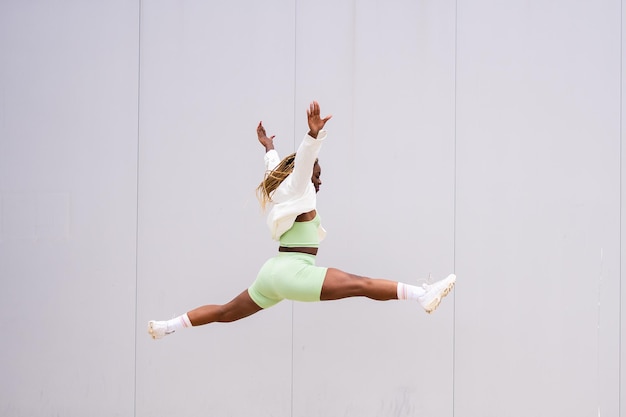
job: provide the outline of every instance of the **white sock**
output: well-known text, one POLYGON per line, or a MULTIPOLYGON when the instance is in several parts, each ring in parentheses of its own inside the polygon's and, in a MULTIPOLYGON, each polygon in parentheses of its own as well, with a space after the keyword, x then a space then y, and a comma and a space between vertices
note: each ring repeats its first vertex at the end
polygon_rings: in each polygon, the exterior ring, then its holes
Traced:
POLYGON ((422 287, 405 284, 399 282, 397 286, 397 294, 398 300, 418 300, 420 296, 424 295, 426 292, 422 287))
POLYGON ((169 320, 167 322, 167 332, 179 330, 189 327, 193 327, 186 313, 185 314, 169 320))

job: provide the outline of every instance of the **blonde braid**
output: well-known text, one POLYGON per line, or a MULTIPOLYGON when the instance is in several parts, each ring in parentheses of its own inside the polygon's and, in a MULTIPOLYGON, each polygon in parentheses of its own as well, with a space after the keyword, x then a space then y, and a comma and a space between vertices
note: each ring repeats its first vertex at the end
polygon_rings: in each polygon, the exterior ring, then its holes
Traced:
POLYGON ((295 164, 295 153, 292 153, 283 159, 273 170, 266 172, 265 178, 259 185, 256 190, 257 197, 262 209, 265 210, 268 203, 272 202, 270 195, 274 191, 275 191, 285 178, 293 172, 295 164))

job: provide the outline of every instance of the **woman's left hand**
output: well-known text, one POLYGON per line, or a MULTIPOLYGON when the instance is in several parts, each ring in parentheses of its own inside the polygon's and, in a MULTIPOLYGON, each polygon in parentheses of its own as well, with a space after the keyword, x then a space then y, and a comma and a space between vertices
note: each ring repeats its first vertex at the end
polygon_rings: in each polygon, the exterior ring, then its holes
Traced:
POLYGON ((320 112, 320 107, 317 101, 313 101, 307 111, 308 125, 310 130, 308 134, 313 138, 317 138, 319 131, 323 129, 327 121, 331 119, 332 115, 329 115, 321 119, 320 112))

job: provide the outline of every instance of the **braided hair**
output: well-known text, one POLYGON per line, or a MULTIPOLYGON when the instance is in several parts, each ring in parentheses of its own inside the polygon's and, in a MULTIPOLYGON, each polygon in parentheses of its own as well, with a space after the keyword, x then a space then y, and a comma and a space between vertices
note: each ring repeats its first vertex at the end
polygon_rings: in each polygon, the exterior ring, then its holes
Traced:
MULTIPOLYGON (((263 210, 265 210, 268 203, 272 203, 271 195, 280 185, 293 171, 295 167, 295 159, 296 153, 292 153, 284 158, 273 170, 267 171, 264 179, 258 186, 256 190, 257 197, 263 210)), ((317 158, 315 163, 318 163, 317 158)))
POLYGON ((277 189, 279 185, 283 182, 285 178, 293 172, 295 165, 295 153, 292 153, 283 159, 273 170, 267 171, 264 180, 259 185, 256 190, 257 197, 263 210, 265 210, 268 203, 272 202, 271 193, 277 189))

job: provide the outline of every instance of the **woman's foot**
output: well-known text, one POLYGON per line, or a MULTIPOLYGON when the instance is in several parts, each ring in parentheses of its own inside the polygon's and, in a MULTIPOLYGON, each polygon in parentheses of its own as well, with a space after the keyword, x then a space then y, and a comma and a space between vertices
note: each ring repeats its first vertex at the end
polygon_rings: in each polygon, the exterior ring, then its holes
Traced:
POLYGON ((170 334, 174 333, 174 330, 168 330, 167 321, 156 321, 152 320, 154 321, 149 321, 148 328, 148 332, 154 340, 160 339, 170 334))
POLYGON ((439 305, 443 297, 444 297, 451 291, 455 284, 456 278, 456 274, 451 274, 446 278, 431 284, 423 284, 422 287, 426 291, 424 295, 420 296, 418 300, 427 313, 432 313, 439 305))

